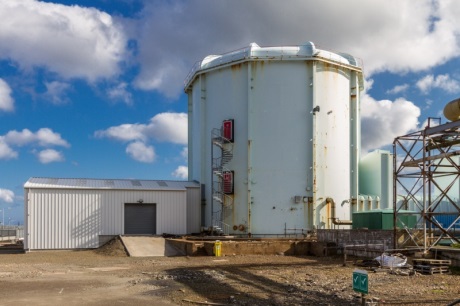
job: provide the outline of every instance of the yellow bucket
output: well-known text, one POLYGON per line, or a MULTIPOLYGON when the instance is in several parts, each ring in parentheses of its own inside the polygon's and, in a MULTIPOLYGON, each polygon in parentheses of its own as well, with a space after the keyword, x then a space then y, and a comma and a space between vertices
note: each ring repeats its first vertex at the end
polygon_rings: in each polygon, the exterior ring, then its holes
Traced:
POLYGON ((221 256, 222 246, 222 242, 218 240, 214 243, 214 248, 213 253, 214 251, 214 256, 219 257, 221 256))

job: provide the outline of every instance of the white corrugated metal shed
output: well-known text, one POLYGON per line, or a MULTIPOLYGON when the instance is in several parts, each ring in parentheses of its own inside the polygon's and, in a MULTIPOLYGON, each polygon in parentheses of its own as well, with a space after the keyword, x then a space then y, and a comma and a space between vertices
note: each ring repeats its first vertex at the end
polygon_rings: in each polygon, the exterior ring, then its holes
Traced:
POLYGON ((25 216, 25 250, 59 249, 96 248, 115 236, 125 234, 154 234, 159 235, 166 233, 180 235, 199 231, 201 223, 200 215, 201 197, 200 185, 196 182, 122 179, 35 178, 28 179, 24 186, 25 216))

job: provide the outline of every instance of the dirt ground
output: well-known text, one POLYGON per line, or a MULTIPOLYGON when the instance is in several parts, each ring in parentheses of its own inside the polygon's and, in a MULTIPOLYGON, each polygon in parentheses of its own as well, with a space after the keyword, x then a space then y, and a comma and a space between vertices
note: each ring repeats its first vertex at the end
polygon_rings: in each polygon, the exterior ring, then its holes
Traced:
MULTIPOLYGON (((98 250, 78 251, 45 251, 22 254, 0 254, 0 305, 156 305, 160 306, 175 305, 338 305, 360 305, 360 295, 352 290, 352 273, 355 268, 351 258, 347 267, 343 267, 341 257, 241 256, 211 257, 161 257, 139 258, 127 257, 119 241, 115 241, 98 250)), ((386 272, 369 273, 369 290, 368 301, 375 301, 369 305, 446 305, 460 297, 460 275, 425 275, 403 276, 386 272)))

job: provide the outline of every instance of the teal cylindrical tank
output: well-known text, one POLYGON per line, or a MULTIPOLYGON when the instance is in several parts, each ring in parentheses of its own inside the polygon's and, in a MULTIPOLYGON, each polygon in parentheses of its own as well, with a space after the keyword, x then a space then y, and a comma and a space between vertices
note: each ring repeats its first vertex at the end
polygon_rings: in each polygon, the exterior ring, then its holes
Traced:
MULTIPOLYGON (((379 210, 374 210, 358 212, 353 213, 352 218, 353 223, 352 228, 355 229, 365 228, 370 229, 378 229, 389 230, 394 228, 393 209, 377 209, 379 210)), ((417 221, 416 213, 409 211, 399 211, 398 215, 397 228, 404 228, 405 225, 409 228, 415 228, 417 221)))

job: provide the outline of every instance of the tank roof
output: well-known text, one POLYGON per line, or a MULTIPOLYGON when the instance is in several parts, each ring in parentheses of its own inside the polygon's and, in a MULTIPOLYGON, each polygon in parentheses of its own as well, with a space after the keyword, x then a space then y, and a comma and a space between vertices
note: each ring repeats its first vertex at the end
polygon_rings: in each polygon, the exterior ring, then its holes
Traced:
POLYGON ((205 70, 227 65, 232 63, 250 60, 264 60, 262 59, 279 60, 318 59, 334 62, 340 65, 344 65, 354 67, 359 70, 362 70, 362 61, 346 53, 337 53, 316 48, 313 42, 308 42, 302 45, 294 46, 260 47, 257 43, 252 43, 248 46, 244 48, 220 55, 212 55, 206 56, 203 60, 199 61, 194 65, 184 81, 185 89, 189 87, 196 75, 205 70))

